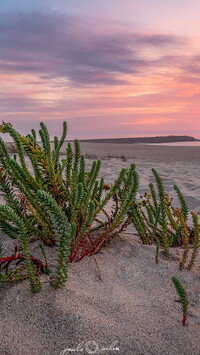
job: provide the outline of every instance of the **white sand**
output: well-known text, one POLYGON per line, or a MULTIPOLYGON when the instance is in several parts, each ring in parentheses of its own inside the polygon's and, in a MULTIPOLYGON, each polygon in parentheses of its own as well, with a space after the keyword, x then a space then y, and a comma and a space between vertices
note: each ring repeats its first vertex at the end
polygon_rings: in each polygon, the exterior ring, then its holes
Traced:
MULTIPOLYGON (((64 289, 57 291, 53 290, 48 282, 48 276, 42 275, 42 292, 36 295, 32 295, 27 281, 13 286, 1 288, 1 316, 0 323, 1 337, 0 354, 7 355, 56 355, 68 348, 76 349, 74 353, 68 350, 64 354, 87 354, 92 353, 107 354, 140 355, 155 354, 170 355, 181 354, 200 355, 200 256, 197 261, 193 271, 185 270, 181 272, 178 269, 178 253, 180 249, 171 251, 170 260, 166 260, 160 252, 160 264, 155 264, 155 246, 143 246, 137 237, 132 234, 122 234, 114 240, 109 247, 105 248, 95 257, 86 258, 80 262, 69 265, 69 279, 64 289), (176 302, 177 296, 171 278, 174 274, 179 277, 188 292, 190 302, 187 326, 183 327, 181 323, 182 316, 180 303, 176 302), (120 351, 94 351, 105 347, 109 347, 115 342, 120 351), (80 351, 76 348, 82 341, 84 350, 80 351)), ((149 181, 154 181, 150 168, 155 167, 164 179, 166 190, 174 195, 173 184, 177 183, 182 189, 191 208, 200 211, 200 147, 181 147, 137 146, 126 147, 119 145, 114 149, 115 155, 121 155, 121 151, 128 159, 127 163, 118 159, 103 160, 102 175, 111 182, 123 165, 127 167, 134 161, 141 176, 141 192, 147 191, 149 181)), ((98 144, 96 148, 90 146, 94 154, 104 151, 106 156, 108 150, 110 154, 113 148, 98 144)), ((13 241, 6 241, 8 249, 12 247, 13 241)), ((35 249, 35 256, 39 252, 35 249)), ((52 252, 48 248, 48 254, 52 252)))

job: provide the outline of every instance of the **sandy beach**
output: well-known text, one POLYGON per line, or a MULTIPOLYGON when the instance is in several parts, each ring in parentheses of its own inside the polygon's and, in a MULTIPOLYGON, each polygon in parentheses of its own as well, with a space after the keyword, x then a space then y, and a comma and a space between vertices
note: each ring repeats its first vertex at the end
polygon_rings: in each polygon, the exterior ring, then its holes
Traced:
MULTIPOLYGON (((178 262, 181 252, 181 248, 174 248, 170 253, 170 259, 166 260, 161 250, 159 264, 155 264, 155 245, 142 245, 133 227, 131 225, 126 232, 116 237, 111 244, 94 257, 88 257, 77 263, 69 264, 69 279, 65 286, 62 290, 56 291, 49 285, 47 274, 42 276, 42 292, 36 295, 32 295, 27 281, 11 286, 7 286, 0 289, 1 314, 0 325, 0 354, 7 355, 33 355, 86 354, 158 355, 176 355, 180 354, 200 355, 200 256, 198 256, 194 269, 180 272, 178 268, 178 262), (181 323, 182 316, 180 303, 171 280, 172 275, 177 276, 185 286, 190 301, 187 325, 183 327, 181 323)), ((102 166, 100 174, 106 181, 111 182, 116 178, 122 167, 129 167, 131 163, 135 163, 140 177, 140 195, 149 190, 148 184, 155 181, 150 168, 155 168, 162 178, 167 192, 173 197, 175 206, 178 202, 173 187, 174 183, 178 185, 186 198, 190 210, 200 211, 200 147, 186 147, 131 144, 109 144, 81 143, 82 153, 88 157, 86 162, 88 167, 92 164, 91 158, 97 158, 102 159, 102 166)), ((14 246, 13 241, 2 235, 5 249, 11 251, 14 246)), ((39 249, 34 243, 34 255, 41 257, 39 249)), ((53 265, 54 259, 51 249, 47 247, 47 251, 53 265)))
MULTIPOLYGON (((190 209, 200 211, 200 200, 199 196, 200 190, 200 171, 199 167, 200 161, 200 146, 193 147, 179 146, 148 145, 138 144, 110 144, 88 143, 81 143, 81 147, 82 153, 92 157, 102 159, 101 175, 107 180, 111 182, 115 178, 116 178, 121 168, 130 166, 131 163, 135 163, 140 177, 140 193, 143 193, 148 190, 148 186, 150 182, 155 182, 151 169, 154 168, 158 171, 163 180, 167 192, 173 196, 175 204, 178 202, 172 186, 177 183, 186 198, 190 209)), ((90 165, 92 161, 88 160, 88 164, 90 165)))

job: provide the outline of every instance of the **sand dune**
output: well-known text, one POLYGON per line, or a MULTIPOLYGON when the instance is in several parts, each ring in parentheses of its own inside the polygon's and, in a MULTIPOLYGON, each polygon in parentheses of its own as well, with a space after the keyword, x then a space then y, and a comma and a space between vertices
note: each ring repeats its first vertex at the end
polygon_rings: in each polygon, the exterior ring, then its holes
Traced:
MULTIPOLYGON (((102 352, 97 353, 130 355, 165 354, 184 354, 199 355, 200 307, 199 273, 197 268, 193 271, 178 272, 177 262, 173 256, 167 262, 161 254, 159 266, 155 262, 155 246, 142 246, 134 236, 124 234, 96 256, 88 258, 76 264, 70 264, 68 282, 63 290, 54 291, 49 284, 46 277, 43 276, 42 293, 32 296, 27 282, 3 289, 1 293, 1 354, 28 355, 36 355, 59 354, 65 349, 76 349, 78 345, 83 342, 85 350, 80 353, 89 354, 86 347, 88 342, 96 342, 88 345, 90 350, 98 349, 96 343, 100 348, 108 347, 116 341, 120 351, 102 352), (184 284, 187 290, 191 304, 190 306, 187 326, 183 327, 181 323, 182 316, 180 304, 176 302, 177 296, 171 281, 173 275, 178 276, 184 284)), ((66 354, 73 353, 67 350, 66 354)))
MULTIPOLYGON (((197 261, 193 271, 185 270, 181 272, 178 269, 178 259, 181 252, 179 248, 173 249, 167 261, 160 251, 160 264, 155 264, 155 246, 145 246, 140 243, 139 239, 135 234, 135 230, 131 227, 128 234, 124 233, 118 237, 107 247, 94 257, 86 258, 69 266, 69 279, 64 289, 55 292, 50 286, 46 275, 42 276, 42 293, 35 295, 31 295, 27 281, 11 287, 5 287, 1 289, 1 317, 0 321, 1 333, 0 353, 4 355, 32 355, 83 354, 96 353, 103 354, 142 355, 176 355, 180 354, 200 355, 200 256, 197 261), (171 280, 172 275, 179 277, 188 292, 190 303, 187 326, 183 327, 181 323, 181 307, 177 300, 177 295, 171 280), (115 343, 113 347, 120 350, 101 350, 108 347, 115 343)), ((180 186, 187 200, 190 208, 200 211, 200 147, 178 147, 140 146, 129 147, 100 144, 96 147, 91 143, 86 143, 82 145, 82 152, 102 157, 107 155, 124 156, 123 158, 112 158, 103 160, 101 174, 107 181, 111 181, 115 178, 122 167, 127 167, 134 162, 140 175, 140 194, 147 190, 149 182, 154 181, 151 171, 152 167, 156 168, 162 177, 168 192, 173 195, 175 204, 177 202, 173 188, 174 183, 180 186)), ((10 251, 13 247, 13 241, 4 237, 4 243, 10 251)), ((49 248, 47 252, 54 264, 54 255, 49 248)), ((35 244, 34 254, 39 256, 39 250, 35 244)), ((91 160, 87 159, 87 165, 91 166, 91 160)))

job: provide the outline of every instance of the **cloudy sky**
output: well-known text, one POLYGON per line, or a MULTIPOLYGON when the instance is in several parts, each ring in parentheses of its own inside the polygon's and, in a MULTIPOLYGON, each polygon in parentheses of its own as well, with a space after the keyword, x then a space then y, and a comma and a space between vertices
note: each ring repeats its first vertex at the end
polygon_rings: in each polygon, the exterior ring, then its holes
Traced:
POLYGON ((189 134, 200 139, 200 0, 194 0, 85 0, 0 0, 0 120, 13 123, 15 127, 26 135, 32 127, 38 128, 39 122, 43 121, 48 124, 51 135, 59 134, 64 119, 68 122, 69 138, 86 138, 123 137, 180 134, 189 134))

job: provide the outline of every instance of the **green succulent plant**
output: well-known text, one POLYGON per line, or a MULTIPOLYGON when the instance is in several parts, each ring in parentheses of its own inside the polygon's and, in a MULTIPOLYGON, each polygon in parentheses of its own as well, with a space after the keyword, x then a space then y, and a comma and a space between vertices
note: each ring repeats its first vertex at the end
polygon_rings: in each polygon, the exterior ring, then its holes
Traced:
POLYGON ((0 188, 4 196, 6 206, 12 210, 13 217, 8 218, 8 214, 2 212, 0 220, 0 226, 3 231, 12 238, 18 239, 21 234, 19 223, 12 223, 15 215, 24 227, 24 234, 28 244, 33 239, 39 239, 46 245, 52 246, 57 244, 58 261, 57 270, 51 285, 55 287, 62 287, 67 278, 67 263, 79 260, 88 255, 94 255, 119 232, 124 230, 131 222, 130 209, 135 200, 139 184, 139 178, 133 163, 129 168, 122 169, 117 179, 110 185, 106 184, 103 178, 98 178, 101 165, 101 160, 94 161, 90 170, 86 170, 85 158, 81 153, 79 141, 74 140, 74 149, 70 141, 67 145, 65 156, 60 159, 60 153, 67 135, 67 123, 63 122, 63 131, 60 139, 56 136, 51 144, 48 130, 44 123, 40 122, 39 137, 33 128, 30 134, 23 136, 13 128, 11 124, 3 122, 0 126, 0 131, 10 135, 16 148, 16 154, 10 153, 7 144, 0 137, 0 188), (111 204, 110 211, 106 208, 111 204))
POLYGON ((5 218, 13 223, 17 226, 22 244, 23 252, 24 253, 26 266, 29 280, 31 289, 33 293, 35 293, 39 292, 41 287, 40 284, 39 278, 36 276, 32 265, 31 260, 29 249, 29 244, 27 236, 27 232, 26 227, 23 221, 15 212, 12 208, 6 205, 0 205, 0 216, 1 218, 5 218))
POLYGON ((184 327, 185 326, 187 318, 187 312, 189 304, 188 297, 185 289, 180 280, 175 276, 173 276, 172 279, 174 285, 178 296, 179 296, 179 300, 181 303, 183 315, 182 323, 184 327))
POLYGON ((151 182, 149 185, 150 192, 145 194, 142 200, 138 201, 131 208, 132 221, 143 243, 148 244, 155 242, 157 246, 156 249, 156 262, 158 263, 159 248, 163 248, 167 259, 169 256, 169 251, 172 246, 182 245, 183 249, 182 257, 179 264, 180 270, 181 270, 185 267, 188 260, 189 252, 189 244, 193 242, 193 251, 190 263, 189 264, 189 269, 193 266, 198 253, 199 245, 199 228, 198 217, 196 213, 192 212, 191 213, 193 217, 193 229, 189 226, 188 221, 189 211, 186 200, 177 185, 174 185, 174 189, 177 195, 180 204, 179 208, 173 206, 172 199, 165 190, 164 185, 160 176, 156 170, 152 168, 152 171, 156 181, 156 186, 151 182), (194 243, 191 239, 191 233, 195 234, 194 243))

